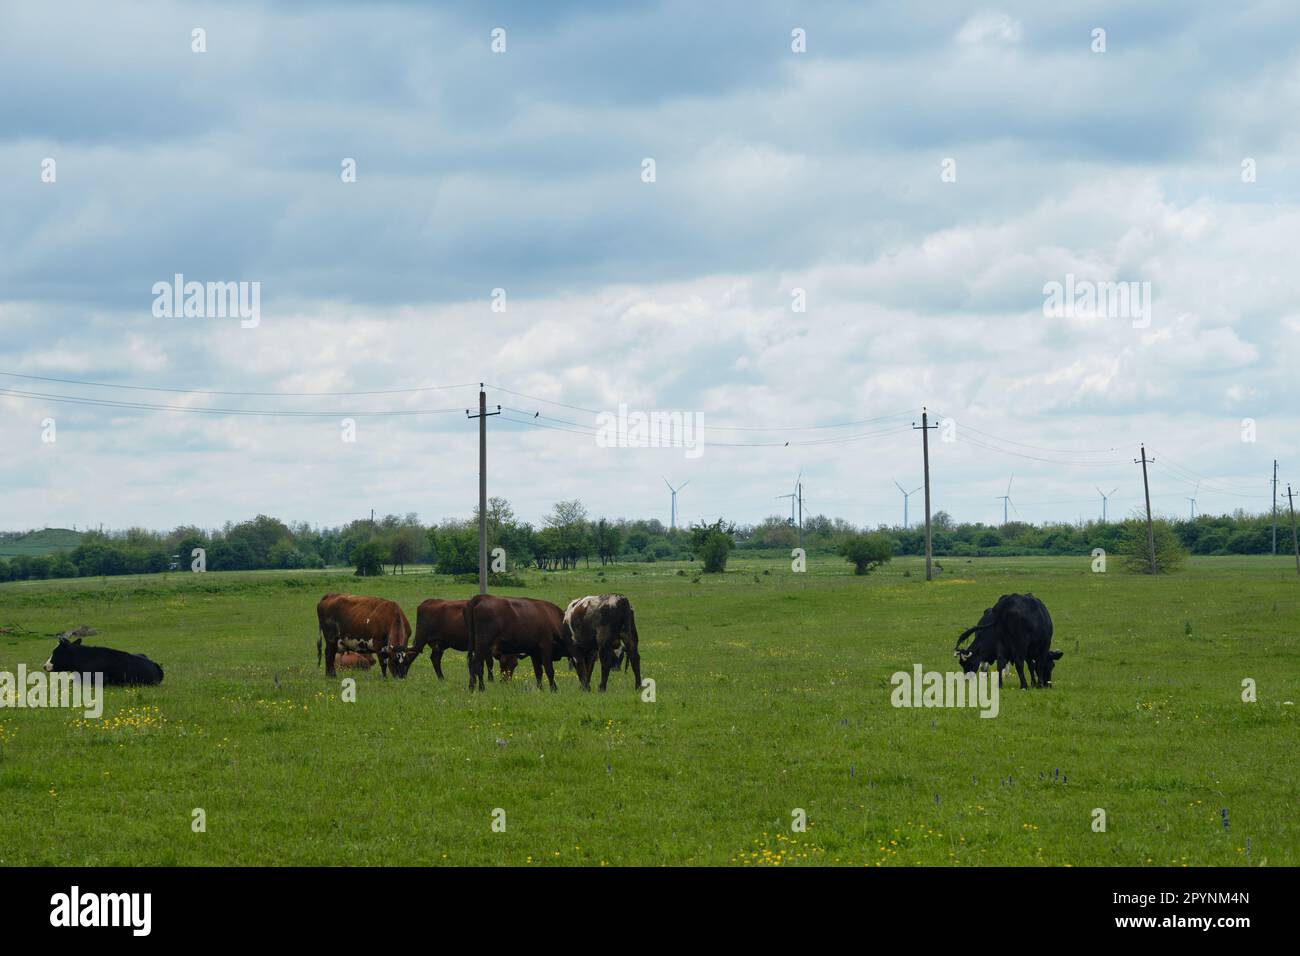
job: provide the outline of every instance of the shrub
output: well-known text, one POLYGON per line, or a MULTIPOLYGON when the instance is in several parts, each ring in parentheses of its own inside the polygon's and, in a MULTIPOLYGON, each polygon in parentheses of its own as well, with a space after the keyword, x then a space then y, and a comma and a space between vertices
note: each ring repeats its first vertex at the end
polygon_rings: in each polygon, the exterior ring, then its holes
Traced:
POLYGON ((720 518, 712 524, 703 524, 691 527, 692 541, 696 555, 704 563, 704 573, 724 573, 729 553, 735 545, 734 536, 734 524, 728 525, 720 518))
POLYGON ((438 573, 452 575, 478 573, 478 540, 477 531, 465 529, 454 529, 430 534, 431 542, 436 553, 436 569, 438 573))
MULTIPOLYGON (((1137 573, 1151 573, 1151 551, 1148 539, 1145 519, 1136 519, 1127 523, 1121 547, 1125 556, 1124 567, 1129 571, 1137 573)), ((1182 545, 1168 521, 1158 520, 1153 522, 1156 573, 1166 573, 1179 569, 1186 555, 1182 545)))
POLYGON ((858 534, 849 536, 842 540, 839 547, 839 553, 855 566, 855 575, 868 575, 874 568, 892 559, 892 547, 888 538, 880 534, 858 534))
POLYGON ((356 576, 382 576, 384 572, 384 559, 386 555, 385 550, 379 542, 372 540, 354 549, 352 559, 356 569, 356 576))

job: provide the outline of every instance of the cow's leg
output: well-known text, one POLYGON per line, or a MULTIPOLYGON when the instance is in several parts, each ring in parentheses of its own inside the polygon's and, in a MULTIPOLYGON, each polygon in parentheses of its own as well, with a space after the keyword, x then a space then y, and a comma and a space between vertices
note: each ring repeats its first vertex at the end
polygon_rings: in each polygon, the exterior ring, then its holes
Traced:
POLYGON ((1020 684, 1020 689, 1028 689, 1028 685, 1025 679, 1023 664, 1024 664, 1023 658, 1018 657, 1013 658, 1020 684))
POLYGON ((493 665, 494 660, 493 655, 489 655, 486 660, 487 678, 489 682, 494 682, 493 665))
POLYGON ((325 640, 325 658, 326 676, 331 678, 336 677, 335 660, 337 653, 337 637, 331 636, 325 640))
POLYGON ((614 655, 612 649, 607 645, 601 647, 599 655, 602 671, 602 678, 598 689, 602 692, 606 691, 609 674, 614 665, 613 659, 614 655))
MULTIPOLYGON (((550 687, 553 692, 558 690, 554 677, 553 666, 550 649, 546 649, 541 652, 542 661, 550 687)), ((540 679, 539 681, 539 689, 540 687, 540 679)))
POLYGON ((626 651, 634 676, 634 688, 639 691, 642 685, 642 681, 640 671, 640 664, 639 651, 635 645, 629 645, 626 651))
POLYGON ((387 660, 387 655, 378 653, 381 649, 385 649, 395 645, 382 645, 377 649, 372 644, 372 653, 378 658, 383 678, 387 679, 388 675, 387 660))
POLYGON ((469 689, 472 691, 476 689, 476 683, 479 690, 483 689, 482 672, 482 655, 476 652, 476 647, 472 645, 468 648, 467 655, 467 662, 470 676, 469 689))
POLYGON ((529 654, 533 665, 537 687, 540 691, 542 687, 542 676, 543 670, 541 660, 537 652, 533 652, 529 654))
POLYGON ((431 655, 433 667, 439 680, 445 679, 441 668, 441 661, 444 650, 443 646, 439 644, 434 644, 431 648, 431 655))

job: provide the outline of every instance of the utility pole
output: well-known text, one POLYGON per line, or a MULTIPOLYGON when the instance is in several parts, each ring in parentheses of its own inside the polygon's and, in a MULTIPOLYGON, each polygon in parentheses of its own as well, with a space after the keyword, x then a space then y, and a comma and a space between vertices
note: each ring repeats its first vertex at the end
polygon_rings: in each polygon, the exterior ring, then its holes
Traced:
POLYGON ((487 440, 486 417, 501 414, 501 406, 497 404, 497 410, 489 414, 486 409, 486 394, 480 382, 479 407, 478 415, 474 415, 467 409, 467 418, 479 418, 479 594, 487 594, 487 486, 486 481, 487 459, 487 440))
POLYGON ((925 500, 925 545, 926 567, 926 581, 932 580, 932 536, 931 513, 931 494, 928 449, 928 430, 937 429, 938 425, 928 426, 928 415, 925 407, 923 407, 922 422, 918 427, 914 422, 911 428, 921 430, 923 438, 923 457, 925 500))
POLYGON ((1157 568, 1154 540, 1153 524, 1150 501, 1147 468, 1147 463, 1154 463, 1154 459, 1147 459, 1145 453, 1145 446, 1141 445, 1141 458, 1133 461, 1142 465, 1147 518, 1147 530, 1150 564, 1150 573, 1154 575, 1158 573, 1157 568))
POLYGON ((1273 523, 1272 530, 1272 552, 1273 556, 1277 556, 1277 500, 1278 496, 1277 491, 1277 470, 1278 464, 1276 458, 1274 462, 1272 487, 1273 485, 1272 506, 1273 523))
POLYGON ((1296 522, 1294 508, 1293 493, 1289 483, 1287 494, 1289 504, 1291 524, 1293 540, 1293 550, 1295 554, 1297 570, 1297 574, 1300 575, 1300 542, 1297 538, 1296 522))

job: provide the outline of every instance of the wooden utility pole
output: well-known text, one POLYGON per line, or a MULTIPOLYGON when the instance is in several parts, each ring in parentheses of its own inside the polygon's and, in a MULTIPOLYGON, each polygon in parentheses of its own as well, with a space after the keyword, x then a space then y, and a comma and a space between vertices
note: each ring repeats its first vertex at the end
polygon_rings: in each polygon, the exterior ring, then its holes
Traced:
POLYGON ((1142 464, 1147 521, 1147 530, 1150 564, 1150 573, 1154 575, 1158 573, 1154 541, 1153 522, 1150 501, 1147 467, 1147 463, 1154 463, 1154 459, 1146 459, 1144 444, 1141 448, 1141 458, 1134 461, 1142 464))
POLYGON ((1278 496, 1277 491, 1277 470, 1278 464, 1276 458, 1274 461, 1273 476, 1272 513, 1273 520, 1272 531, 1272 552, 1273 556, 1277 556, 1277 500, 1278 496))
POLYGON ((479 418, 479 594, 486 594, 488 569, 487 558, 487 486, 486 481, 487 459, 487 441, 486 418, 490 415, 500 415, 502 406, 497 405, 497 410, 489 414, 486 409, 486 397, 482 382, 480 383, 479 406, 478 414, 474 415, 466 409, 467 418, 479 418))
POLYGON ((1293 542, 1293 549, 1296 561, 1297 573, 1300 576, 1300 540, 1297 539, 1297 532, 1293 496, 1290 484, 1288 484, 1288 489, 1287 493, 1289 505, 1293 542))
POLYGON ((922 430, 923 442, 923 457, 925 500, 925 545, 926 567, 926 581, 932 580, 932 567, 933 563, 932 548, 931 500, 930 475, 928 453, 928 430, 937 429, 938 425, 928 426, 928 415, 925 407, 923 407, 922 422, 920 426, 913 423, 912 428, 922 430))

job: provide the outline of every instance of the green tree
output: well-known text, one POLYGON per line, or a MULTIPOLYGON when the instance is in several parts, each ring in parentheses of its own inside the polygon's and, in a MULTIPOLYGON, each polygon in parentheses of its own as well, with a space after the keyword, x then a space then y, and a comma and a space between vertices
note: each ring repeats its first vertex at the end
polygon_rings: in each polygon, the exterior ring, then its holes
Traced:
POLYGON ((375 576, 382 576, 384 572, 384 564, 385 552, 381 543, 376 540, 372 540, 354 549, 352 555, 353 563, 356 569, 355 574, 362 577, 375 576))
POLYGON ((735 545, 735 525, 726 523, 721 517, 711 524, 692 525, 691 530, 691 540, 695 554, 703 563, 705 573, 721 573, 725 571, 727 560, 730 552, 735 545))
MULTIPOLYGON (((1137 573, 1151 573, 1151 548, 1148 539, 1145 518, 1135 518, 1126 523, 1125 534, 1121 546, 1126 570, 1137 573)), ((1183 563, 1186 553, 1170 522, 1163 520, 1155 520, 1152 527, 1155 550, 1155 573, 1160 574, 1177 570, 1183 563)))
POLYGON ((883 534, 868 533, 851 535, 843 539, 839 546, 839 553, 853 564, 857 575, 867 575, 876 567, 891 560, 892 556, 892 547, 889 538, 883 534))

